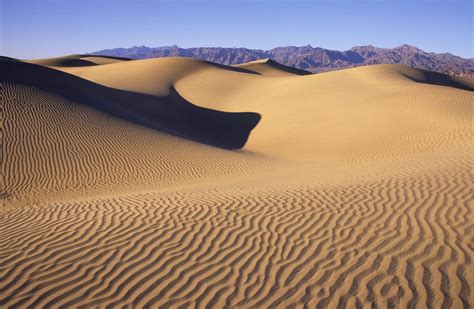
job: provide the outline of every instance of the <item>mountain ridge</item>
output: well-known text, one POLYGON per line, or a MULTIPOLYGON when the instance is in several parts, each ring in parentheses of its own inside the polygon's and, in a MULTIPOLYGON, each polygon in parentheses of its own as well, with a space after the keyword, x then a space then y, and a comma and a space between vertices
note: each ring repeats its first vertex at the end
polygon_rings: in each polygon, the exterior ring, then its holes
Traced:
POLYGON ((233 65, 269 58, 284 65, 317 73, 321 72, 373 64, 401 64, 416 68, 457 76, 474 77, 474 58, 467 59, 448 53, 436 53, 424 51, 415 46, 404 44, 394 48, 382 48, 370 45, 360 46, 355 46, 348 50, 344 51, 333 50, 309 45, 303 46, 282 46, 267 50, 238 47, 204 47, 182 48, 176 45, 156 47, 136 46, 129 48, 120 48, 106 49, 90 53, 92 55, 100 55, 140 59, 166 57, 187 57, 204 60, 226 65, 233 65))

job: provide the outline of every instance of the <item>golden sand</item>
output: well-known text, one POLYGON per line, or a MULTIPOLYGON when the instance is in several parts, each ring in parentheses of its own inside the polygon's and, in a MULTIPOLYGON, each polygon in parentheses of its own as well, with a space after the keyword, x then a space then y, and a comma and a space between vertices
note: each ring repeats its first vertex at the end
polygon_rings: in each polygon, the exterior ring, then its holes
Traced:
POLYGON ((75 55, 27 62, 0 62, 3 118, 2 136, 4 157, 1 168, 5 186, 0 209, 0 307, 72 307, 76 308, 105 307, 205 307, 252 308, 293 307, 324 308, 342 306, 439 307, 468 308, 474 304, 472 291, 474 247, 472 114, 474 81, 395 65, 377 65, 304 76, 266 61, 228 67, 191 59, 169 58, 130 61, 119 59, 75 55))

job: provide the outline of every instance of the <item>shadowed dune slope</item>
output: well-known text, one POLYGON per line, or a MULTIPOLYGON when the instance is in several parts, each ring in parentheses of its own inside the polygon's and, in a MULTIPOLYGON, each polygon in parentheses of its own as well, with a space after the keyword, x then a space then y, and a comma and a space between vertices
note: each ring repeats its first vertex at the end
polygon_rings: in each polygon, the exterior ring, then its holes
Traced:
POLYGON ((107 56, 93 56, 77 54, 75 55, 71 55, 60 57, 40 59, 29 60, 25 60, 25 62, 46 66, 59 67, 77 67, 99 65, 132 60, 127 58, 107 56))
POLYGON ((414 81, 421 83, 425 83, 435 85, 446 86, 451 87, 458 88, 463 90, 474 91, 474 79, 472 78, 451 76, 435 72, 425 71, 427 70, 421 70, 410 68, 405 68, 404 71, 400 70, 400 74, 414 81))
POLYGON ((272 76, 190 59, 166 58, 52 69, 19 62, 1 62, 3 160, 0 217, 0 308, 191 308, 301 308, 424 307, 469 308, 473 306, 474 219, 472 122, 474 96, 471 80, 460 80, 395 65, 372 66, 304 76, 272 76), (234 134, 231 124, 249 114, 263 116, 241 150, 227 150, 200 143, 145 126, 145 120, 156 121, 169 130, 207 134, 234 134), (195 124, 195 120, 219 124, 213 129, 210 124, 195 124))
POLYGON ((251 159, 238 152, 228 151, 198 143, 143 126, 119 117, 115 117, 81 101, 77 101, 58 94, 52 91, 10 82, 1 82, 3 115, 2 130, 4 162, 2 160, 2 198, 6 196, 5 204, 42 203, 49 200, 63 200, 83 198, 89 198, 98 194, 112 195, 127 192, 135 192, 152 188, 156 189, 165 188, 177 182, 181 184, 209 178, 215 179, 230 174, 238 175, 244 173, 249 169, 268 169, 266 162, 258 159, 251 159))
POLYGON ((255 127, 260 119, 260 115, 253 113, 231 113, 221 112, 195 106, 184 99, 171 86, 168 96, 158 97, 137 92, 123 91, 102 86, 69 74, 43 67, 25 63, 8 61, 0 63, 0 80, 8 82, 15 82, 38 87, 42 89, 50 90, 98 109, 134 122, 184 137, 225 148, 234 149, 243 147, 251 130, 255 127))

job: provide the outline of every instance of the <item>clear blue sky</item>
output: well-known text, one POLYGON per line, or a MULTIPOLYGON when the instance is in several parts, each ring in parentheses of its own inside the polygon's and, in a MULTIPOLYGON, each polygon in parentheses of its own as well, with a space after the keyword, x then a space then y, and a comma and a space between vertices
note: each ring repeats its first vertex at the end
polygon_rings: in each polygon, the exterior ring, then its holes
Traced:
POLYGON ((20 58, 36 58, 75 53, 83 53, 110 48, 143 45, 152 47, 177 44, 182 47, 217 46, 228 47, 243 47, 265 49, 287 45, 312 45, 331 49, 346 50, 353 46, 370 44, 381 47, 394 47, 405 43, 414 45, 426 51, 447 52, 464 57, 474 57, 473 20, 473 0, 367 0, 363 1, 335 0, 276 0, 272 1, 258 0, 189 0, 185 1, 119 0, 115 1, 103 0, 0 0, 0 54, 20 58))

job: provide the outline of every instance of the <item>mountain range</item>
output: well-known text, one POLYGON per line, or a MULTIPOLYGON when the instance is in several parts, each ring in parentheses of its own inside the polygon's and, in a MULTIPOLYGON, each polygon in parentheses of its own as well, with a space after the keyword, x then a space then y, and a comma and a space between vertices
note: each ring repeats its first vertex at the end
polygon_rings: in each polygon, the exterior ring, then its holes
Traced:
POLYGON ((97 51, 90 54, 140 59, 164 57, 187 57, 205 60, 221 64, 232 65, 268 58, 285 65, 314 72, 320 72, 366 65, 379 64, 401 64, 416 68, 458 76, 474 77, 474 58, 466 59, 447 53, 438 53, 426 52, 414 46, 405 44, 395 48, 382 48, 371 46, 357 46, 345 51, 330 50, 309 45, 299 47, 295 46, 278 47, 268 50, 241 48, 208 47, 184 48, 175 45, 159 47, 136 46, 129 48, 116 48, 97 51))

